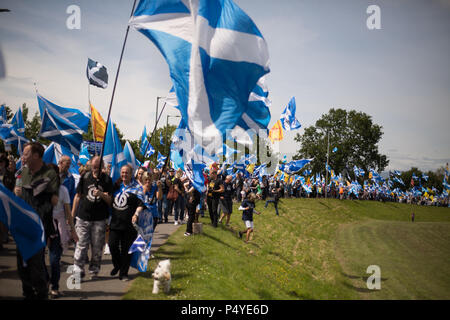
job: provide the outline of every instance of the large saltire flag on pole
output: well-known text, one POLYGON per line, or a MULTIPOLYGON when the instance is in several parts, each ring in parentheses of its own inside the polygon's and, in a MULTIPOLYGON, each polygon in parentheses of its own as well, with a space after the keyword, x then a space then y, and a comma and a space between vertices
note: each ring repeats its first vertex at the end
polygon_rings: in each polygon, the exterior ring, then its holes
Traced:
POLYGON ((82 136, 83 132, 80 128, 75 127, 68 121, 64 118, 59 117, 52 115, 48 109, 45 108, 40 131, 38 135, 49 140, 57 143, 65 147, 70 150, 73 154, 79 154, 81 146, 82 140, 82 136))
POLYGON ((99 63, 89 58, 88 57, 88 62, 86 72, 86 74, 90 84, 104 89, 107 88, 108 82, 108 76, 106 67, 99 63))
POLYGON ((269 57, 267 45, 259 30, 250 18, 232 0, 199 0, 185 1, 141 0, 130 20, 130 25, 148 37, 159 49, 168 63, 171 78, 173 82, 182 117, 185 121, 195 141, 212 154, 222 147, 223 138, 228 130, 233 130, 246 112, 248 120, 252 120, 252 113, 247 113, 249 96, 260 78, 269 72, 269 57))
POLYGON ((91 118, 93 133, 94 141, 104 142, 103 141, 106 128, 106 123, 99 112, 98 111, 92 104, 90 104, 91 118))
POLYGON ((111 164, 110 176, 114 183, 120 176, 120 168, 127 163, 120 140, 112 120, 110 120, 108 124, 108 128, 107 133, 104 144, 105 144, 104 149, 103 160, 109 164, 111 164))
POLYGON ((14 127, 19 134, 23 137, 25 134, 25 126, 23 118, 22 107, 19 107, 18 111, 15 113, 11 121, 12 126, 14 127))
POLYGON ((24 261, 26 261, 34 255, 46 245, 44 229, 42 222, 38 214, 23 200, 15 195, 2 184, 0 182, 0 221, 8 228, 16 243, 19 251, 24 261))
POLYGON ((84 112, 78 109, 72 108, 61 107, 57 105, 42 97, 41 95, 37 94, 39 108, 41 119, 42 120, 44 116, 44 110, 47 109, 49 110, 50 114, 54 115, 57 117, 65 119, 69 124, 75 128, 80 128, 84 133, 88 131, 90 120, 90 116, 84 112))

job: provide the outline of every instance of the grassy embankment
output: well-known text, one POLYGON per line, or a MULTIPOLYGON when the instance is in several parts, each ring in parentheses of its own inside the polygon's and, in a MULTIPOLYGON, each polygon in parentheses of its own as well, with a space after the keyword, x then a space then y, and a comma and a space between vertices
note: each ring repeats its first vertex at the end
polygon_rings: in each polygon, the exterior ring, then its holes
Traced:
POLYGON ((422 207, 403 204, 327 199, 283 199, 279 206, 281 216, 275 216, 272 203, 266 210, 263 202, 257 202, 257 209, 263 213, 255 216, 255 231, 250 242, 246 245, 236 234, 244 228, 240 213, 235 204, 230 227, 219 226, 216 230, 210 226, 209 216, 201 219, 204 224, 202 234, 184 238, 185 226, 181 226, 155 254, 155 258, 149 261, 149 269, 153 270, 159 260, 170 258, 172 263, 172 288, 169 295, 151 293, 153 282, 149 271, 134 281, 124 299, 281 299, 285 300, 300 299, 450 299, 450 208, 422 207), (367 274, 366 270, 369 265, 378 265, 381 270, 381 290, 369 290, 366 285, 367 274), (413 209, 416 215, 415 223, 409 221, 413 209))

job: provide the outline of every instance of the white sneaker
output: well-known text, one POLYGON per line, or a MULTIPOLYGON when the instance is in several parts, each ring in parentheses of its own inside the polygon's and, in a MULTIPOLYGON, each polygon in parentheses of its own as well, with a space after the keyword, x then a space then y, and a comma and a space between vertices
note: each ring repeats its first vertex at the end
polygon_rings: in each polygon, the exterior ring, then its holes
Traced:
POLYGON ((110 251, 108 244, 106 244, 105 247, 104 251, 104 255, 110 255, 111 254, 110 251))
POLYGON ((178 225, 178 221, 176 221, 175 220, 174 225, 178 225))

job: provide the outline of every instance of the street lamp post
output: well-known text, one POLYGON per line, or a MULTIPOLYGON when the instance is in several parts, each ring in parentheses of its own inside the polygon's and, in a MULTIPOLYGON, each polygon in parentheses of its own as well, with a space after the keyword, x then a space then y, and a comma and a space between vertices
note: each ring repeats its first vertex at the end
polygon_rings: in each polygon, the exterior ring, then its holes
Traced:
POLYGON ((329 156, 329 131, 327 128, 327 154, 326 169, 326 173, 325 190, 325 198, 327 198, 328 188, 327 190, 328 184, 328 178, 329 156))
POLYGON ((177 118, 181 118, 180 117, 179 115, 167 115, 166 122, 166 144, 169 145, 169 149, 167 153, 168 155, 170 151, 170 144, 167 142, 169 141, 168 136, 168 131, 169 117, 177 118))

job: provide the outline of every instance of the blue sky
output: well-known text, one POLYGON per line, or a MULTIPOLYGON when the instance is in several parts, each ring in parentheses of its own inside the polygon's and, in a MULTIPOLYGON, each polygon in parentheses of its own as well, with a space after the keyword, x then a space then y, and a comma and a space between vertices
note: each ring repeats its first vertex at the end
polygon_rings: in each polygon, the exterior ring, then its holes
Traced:
MULTIPOLYGON (((384 134, 379 149, 390 161, 389 169, 408 170, 412 165, 424 170, 435 170, 450 161, 450 139, 448 122, 450 115, 450 0, 399 0, 395 1, 333 0, 278 1, 234 0, 254 20, 268 44, 272 69, 267 78, 271 100, 272 126, 292 96, 296 97, 298 118, 302 125, 300 130, 287 133, 280 145, 280 152, 291 157, 299 147, 293 139, 296 132, 301 133, 331 108, 341 108, 366 112, 373 117, 373 121, 383 127, 384 134), (369 30, 366 25, 368 5, 379 5, 381 12, 381 30, 369 30)), ((33 82, 43 96, 60 105, 88 110, 87 82, 85 71, 88 57, 101 62, 108 68, 110 83, 106 90, 91 87, 91 102, 106 117, 121 49, 133 1, 96 0, 86 1, 65 0, 39 1, 1 0, 0 7, 11 9, 10 13, 0 13, 0 46, 5 60, 7 77, 0 81, 0 103, 7 103, 14 111, 25 101, 33 113, 38 110, 33 82), (67 7, 74 4, 81 8, 81 30, 70 30, 66 27, 67 7)), ((171 84, 166 63, 156 47, 136 30, 130 30, 119 78, 111 117, 128 139, 139 139, 144 124, 149 128, 154 126, 156 98, 167 94, 171 84)), ((171 109, 164 114, 177 115, 178 111, 171 109)), ((172 118, 170 122, 176 125, 176 119, 172 118)))

